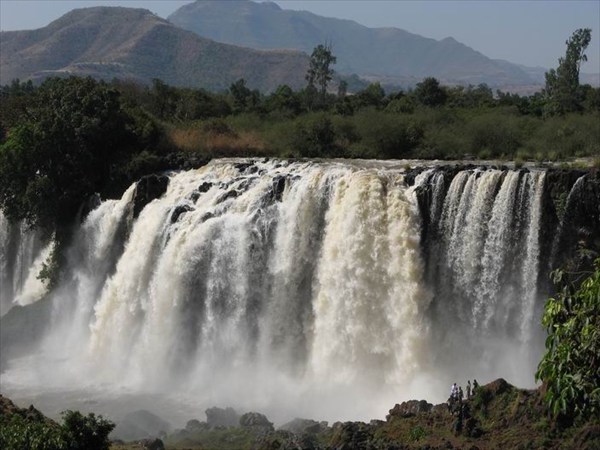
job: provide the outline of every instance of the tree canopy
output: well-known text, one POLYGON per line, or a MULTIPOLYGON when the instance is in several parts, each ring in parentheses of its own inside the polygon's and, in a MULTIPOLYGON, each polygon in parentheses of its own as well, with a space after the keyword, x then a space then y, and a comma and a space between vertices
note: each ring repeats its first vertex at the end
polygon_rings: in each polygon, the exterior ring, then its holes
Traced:
POLYGON ((583 95, 580 89, 579 78, 579 74, 581 63, 587 61, 587 57, 584 53, 588 46, 591 40, 591 28, 577 29, 566 42, 567 49, 564 57, 559 58, 559 64, 556 70, 552 69, 545 74, 545 93, 548 99, 545 111, 549 114, 561 114, 567 112, 580 110, 583 95))
POLYGON ((585 418, 594 416, 600 419, 600 258, 595 261, 595 271, 583 281, 578 289, 571 283, 566 280, 566 274, 561 271, 555 272, 555 279, 560 289, 557 295, 547 301, 542 322, 548 332, 546 343, 546 351, 538 367, 536 378, 545 382, 547 387, 546 400, 555 415, 561 415, 568 419, 578 416, 585 418))
POLYGON ((121 108, 118 92, 104 83, 88 78, 73 78, 65 79, 53 78, 45 81, 39 89, 31 106, 27 108, 25 120, 11 131, 6 141, 0 148, 0 207, 11 220, 24 220, 32 225, 50 229, 70 222, 85 199, 97 191, 108 180, 111 165, 117 152, 126 152, 132 141, 132 135, 128 127, 131 121, 121 108))

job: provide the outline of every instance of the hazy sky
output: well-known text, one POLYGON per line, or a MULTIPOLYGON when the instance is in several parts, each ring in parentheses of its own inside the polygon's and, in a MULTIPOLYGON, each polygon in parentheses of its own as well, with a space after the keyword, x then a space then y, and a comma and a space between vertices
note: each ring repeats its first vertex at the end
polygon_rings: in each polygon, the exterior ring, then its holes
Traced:
MULTIPOLYGON (((522 1, 462 0, 381 1, 309 0, 276 0, 283 9, 307 10, 320 15, 354 20, 364 25, 372 27, 393 26, 431 38, 440 39, 450 36, 492 58, 504 59, 529 66, 555 67, 559 56, 564 55, 566 40, 576 28, 592 28, 592 42, 587 50, 588 60, 582 67, 583 72, 600 74, 600 0, 551 1, 547 0, 522 1)), ((0 26, 1 30, 32 29, 42 27, 72 9, 100 5, 124 6, 147 8, 164 18, 190 0, 21 0, 0 0, 0 26)))

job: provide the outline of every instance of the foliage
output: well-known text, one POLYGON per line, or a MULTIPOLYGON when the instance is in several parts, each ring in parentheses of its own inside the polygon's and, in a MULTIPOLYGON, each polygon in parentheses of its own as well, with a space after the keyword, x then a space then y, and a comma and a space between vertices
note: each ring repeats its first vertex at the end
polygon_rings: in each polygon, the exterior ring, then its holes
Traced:
POLYGON ((39 88, 34 105, 29 109, 29 120, 12 130, 7 140, 0 148, 0 179, 4 180, 0 187, 0 207, 11 220, 25 220, 33 225, 49 229, 69 223, 74 217, 81 203, 90 195, 97 191, 108 177, 115 151, 125 152, 132 140, 127 125, 129 121, 121 109, 117 92, 104 83, 89 78, 83 79, 77 78, 61 79, 49 79, 39 88))
POLYGON ((109 446, 108 436, 113 429, 115 425, 101 416, 96 416, 92 413, 85 416, 78 411, 68 410, 62 413, 63 419, 63 424, 62 426, 63 436, 66 446, 69 450, 108 450, 109 446))
POLYGON ((548 333, 546 341, 546 351, 539 364, 535 379, 544 381, 546 388, 545 399, 553 414, 569 419, 578 416, 585 418, 592 417, 600 418, 600 258, 595 261, 595 271, 577 287, 567 280, 567 274, 560 270, 553 272, 554 280, 559 289, 557 295, 547 301, 542 322, 548 333))
POLYGON ((411 428, 409 432, 410 441, 417 442, 423 439, 426 435, 427 434, 425 429, 421 426, 416 426, 412 428, 411 428))
POLYGON ((567 48, 565 57, 559 58, 559 64, 556 70, 552 69, 545 74, 546 83, 545 86, 545 92, 548 99, 545 110, 549 114, 561 114, 572 111, 576 111, 581 108, 580 104, 582 99, 582 94, 579 83, 579 72, 581 63, 587 61, 587 57, 584 53, 591 40, 591 28, 577 29, 566 42, 567 48))
POLYGON ((440 85, 438 80, 432 77, 427 77, 421 82, 417 84, 415 91, 415 96, 418 102, 426 106, 434 107, 442 105, 446 102, 447 94, 445 90, 440 85))
POLYGON ((327 86, 333 77, 334 71, 330 66, 336 63, 336 59, 331 50, 331 46, 320 44, 314 48, 310 58, 309 67, 305 76, 307 82, 307 86, 304 92, 305 100, 308 110, 318 109, 324 106, 326 102, 326 98, 327 86))
POLYGON ((101 416, 96 416, 92 413, 86 416, 77 411, 64 411, 63 416, 63 424, 59 425, 49 420, 29 417, 18 412, 0 417, 0 448, 8 450, 108 450, 110 446, 108 436, 113 429, 115 425, 101 416))
POLYGON ((66 450, 67 448, 63 439, 61 428, 55 424, 50 422, 36 421, 30 421, 18 414, 14 414, 9 417, 4 417, 0 422, 0 448, 7 450, 20 450, 24 449, 33 450, 66 450))

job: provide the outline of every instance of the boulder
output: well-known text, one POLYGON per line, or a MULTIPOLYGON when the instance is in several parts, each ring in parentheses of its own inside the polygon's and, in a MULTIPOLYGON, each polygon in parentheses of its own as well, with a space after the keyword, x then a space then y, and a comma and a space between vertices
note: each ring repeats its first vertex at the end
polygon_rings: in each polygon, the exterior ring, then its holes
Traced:
POLYGON ((421 413, 428 413, 433 409, 433 405, 429 403, 424 400, 419 401, 415 400, 409 400, 411 401, 404 402, 400 404, 396 404, 389 412, 389 415, 385 417, 389 420, 392 417, 411 417, 421 413))
POLYGON ((269 421, 265 415, 255 412, 248 412, 241 416, 239 420, 239 425, 244 428, 249 428, 253 429, 267 432, 274 431, 273 424, 269 421))
POLYGON ((134 218, 137 217, 144 207, 153 200, 159 198, 166 192, 169 183, 169 179, 167 176, 154 174, 142 177, 137 183, 133 201, 134 204, 133 211, 134 218))
POLYGON ((327 430, 329 424, 325 421, 319 422, 313 420, 297 418, 283 425, 278 429, 288 431, 298 435, 306 433, 309 434, 317 434, 327 430))

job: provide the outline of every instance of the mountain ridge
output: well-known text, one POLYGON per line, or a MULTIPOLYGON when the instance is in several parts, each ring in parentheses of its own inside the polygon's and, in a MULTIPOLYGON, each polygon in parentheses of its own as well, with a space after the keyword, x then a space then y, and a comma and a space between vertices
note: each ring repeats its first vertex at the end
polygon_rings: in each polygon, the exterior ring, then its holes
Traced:
POLYGON ((351 20, 325 17, 306 11, 285 10, 273 3, 258 3, 248 0, 232 0, 225 2, 210 0, 197 0, 196 2, 184 5, 168 17, 169 21, 180 27, 217 41, 263 49, 292 48, 310 53, 317 44, 330 43, 337 58, 336 70, 340 73, 400 78, 433 76, 447 83, 474 84, 485 83, 495 86, 510 84, 530 85, 535 81, 520 67, 514 63, 501 64, 451 37, 439 40, 421 36, 396 27, 370 28, 351 20))
POLYGON ((185 87, 201 87, 214 90, 225 89, 238 78, 245 78, 248 86, 269 92, 284 82, 297 89, 304 84, 304 74, 308 65, 308 56, 300 52, 288 50, 266 51, 219 43, 179 28, 145 9, 117 7, 91 7, 73 10, 41 29, 2 32, 0 43, 0 83, 5 84, 16 78, 38 80, 53 75, 90 75, 98 78, 111 79, 115 77, 147 82, 154 78, 159 78, 170 84, 185 87))

